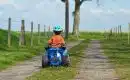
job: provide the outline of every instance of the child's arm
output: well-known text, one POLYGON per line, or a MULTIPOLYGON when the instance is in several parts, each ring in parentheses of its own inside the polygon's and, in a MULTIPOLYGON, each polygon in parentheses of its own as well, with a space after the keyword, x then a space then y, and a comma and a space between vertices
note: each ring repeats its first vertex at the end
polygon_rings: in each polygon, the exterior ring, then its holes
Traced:
POLYGON ((52 42, 52 38, 48 40, 48 46, 51 46, 52 42))

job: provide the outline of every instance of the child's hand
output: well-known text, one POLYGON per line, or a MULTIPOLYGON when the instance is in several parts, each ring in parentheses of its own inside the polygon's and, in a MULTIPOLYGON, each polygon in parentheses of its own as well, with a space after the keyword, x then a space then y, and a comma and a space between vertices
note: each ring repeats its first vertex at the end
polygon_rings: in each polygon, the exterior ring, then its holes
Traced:
POLYGON ((61 45, 62 47, 66 47, 66 45, 62 43, 61 45))
POLYGON ((49 44, 47 45, 50 47, 53 45, 49 44))

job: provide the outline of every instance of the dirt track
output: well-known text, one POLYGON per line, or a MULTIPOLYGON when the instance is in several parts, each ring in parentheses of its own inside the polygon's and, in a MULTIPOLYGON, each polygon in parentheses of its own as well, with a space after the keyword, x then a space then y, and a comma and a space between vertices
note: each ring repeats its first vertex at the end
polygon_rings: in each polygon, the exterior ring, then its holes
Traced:
POLYGON ((114 68, 109 62, 107 57, 103 55, 103 51, 101 49, 100 42, 96 40, 92 40, 89 45, 87 49, 86 49, 84 53, 85 53, 85 57, 83 58, 83 62, 81 64, 78 68, 78 72, 76 78, 75 76, 75 80, 119 80, 119 79, 116 74, 114 70, 114 68))
MULTIPOLYGON (((32 75, 32 73, 39 71, 41 68, 41 56, 37 56, 35 57, 30 60, 28 60, 19 64, 17 64, 17 65, 7 69, 1 72, 0 73, 0 80, 23 80, 27 77, 31 75, 32 75)), ((78 42, 68 43, 67 48, 68 46, 68 50, 69 49, 74 46, 80 43, 80 41, 78 42)))

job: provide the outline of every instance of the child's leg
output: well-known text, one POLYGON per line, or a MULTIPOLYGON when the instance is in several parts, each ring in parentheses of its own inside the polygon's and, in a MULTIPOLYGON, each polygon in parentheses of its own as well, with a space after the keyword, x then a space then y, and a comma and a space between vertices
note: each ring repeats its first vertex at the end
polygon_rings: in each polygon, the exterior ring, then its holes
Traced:
POLYGON ((63 53, 62 60, 62 64, 68 66, 70 65, 70 61, 69 56, 67 49, 65 49, 63 53))
POLYGON ((63 53, 63 56, 68 56, 68 50, 66 48, 63 53))

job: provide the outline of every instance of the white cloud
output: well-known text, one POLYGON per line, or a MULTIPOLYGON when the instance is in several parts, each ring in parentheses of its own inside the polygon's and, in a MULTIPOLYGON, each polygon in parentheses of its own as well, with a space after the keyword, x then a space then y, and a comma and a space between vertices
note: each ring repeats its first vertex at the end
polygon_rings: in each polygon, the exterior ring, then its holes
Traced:
POLYGON ((0 0, 0 4, 9 4, 10 3, 9 0, 0 0))
MULTIPOLYGON (((62 0, 0 0, 0 4, 1 8, 0 8, 2 12, 0 12, 0 17, 2 17, 6 19, 9 18, 6 16, 10 16, 12 17, 14 21, 19 21, 18 23, 20 23, 20 20, 23 18, 26 20, 26 24, 28 24, 29 25, 28 29, 30 30, 30 22, 32 19, 37 27, 37 23, 49 25, 61 24, 60 25, 64 26, 64 22, 65 8, 65 4, 60 1, 62 0)), ((92 6, 89 4, 84 4, 81 8, 81 21, 80 19, 81 24, 79 25, 83 26, 82 29, 86 28, 87 29, 92 29, 96 26, 103 26, 103 27, 107 25, 108 26, 112 26, 118 24, 119 24, 130 21, 129 17, 130 15, 130 10, 122 7, 123 8, 116 8, 103 7, 105 8, 99 7, 94 7, 93 3, 92 6), (87 27, 84 27, 85 26, 87 27)), ((70 26, 73 26, 73 20, 72 13, 74 6, 74 1, 72 0, 70 0, 70 26)), ((15 26, 14 29, 16 28, 15 26)), ((99 29, 101 29, 100 27, 99 29)), ((19 27, 19 24, 18 25, 19 27)))
POLYGON ((104 9, 98 8, 100 9, 92 8, 90 10, 91 13, 97 16, 102 15, 114 15, 115 13, 115 11, 110 9, 104 9))
POLYGON ((6 5, 7 7, 8 5, 12 5, 15 9, 17 9, 17 10, 23 10, 24 9, 24 6, 21 5, 20 4, 17 4, 15 3, 15 0, 0 0, 0 5, 6 5), (7 4, 7 5, 6 5, 7 4))
POLYGON ((111 10, 108 9, 106 12, 108 14, 113 14, 111 15, 115 14, 115 12, 111 10))
POLYGON ((103 11, 102 9, 95 9, 91 8, 90 11, 92 14, 99 15, 104 12, 103 11))
POLYGON ((11 4, 15 3, 14 2, 14 0, 0 0, 0 5, 11 4))
POLYGON ((121 12, 125 14, 130 14, 130 9, 123 9, 123 8, 119 10, 121 12))
POLYGON ((13 5, 15 8, 15 9, 19 10, 23 10, 23 7, 21 5, 17 4, 13 4, 13 5))
POLYGON ((42 7, 44 4, 44 2, 39 2, 41 3, 36 4, 36 8, 38 9, 42 7))

